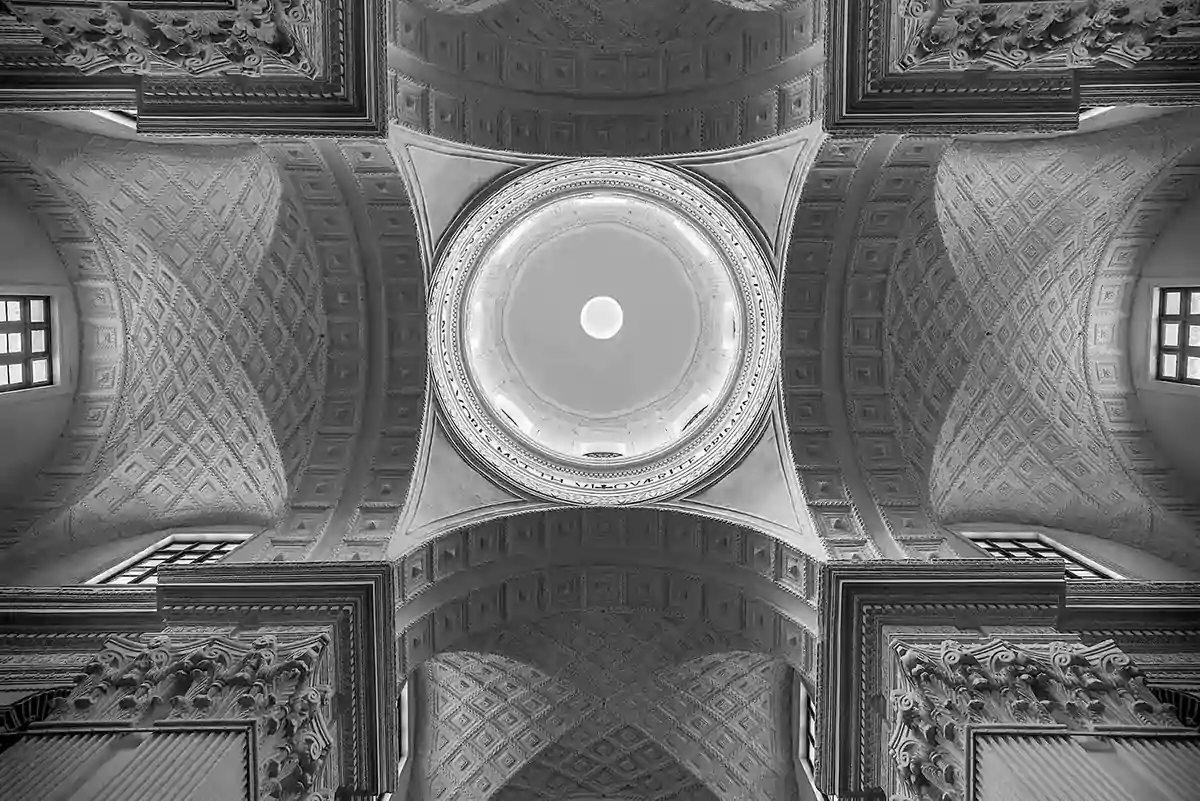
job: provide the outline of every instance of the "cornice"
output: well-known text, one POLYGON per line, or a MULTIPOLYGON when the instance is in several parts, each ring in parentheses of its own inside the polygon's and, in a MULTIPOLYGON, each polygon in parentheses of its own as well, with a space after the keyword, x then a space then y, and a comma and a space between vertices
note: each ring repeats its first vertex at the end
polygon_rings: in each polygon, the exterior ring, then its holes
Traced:
POLYGON ((1035 69, 953 69, 949 63, 934 63, 903 71, 896 68, 897 44, 911 32, 911 22, 901 18, 903 4, 893 0, 833 0, 826 29, 826 50, 829 61, 825 121, 830 133, 903 133, 931 135, 995 132, 1042 132, 1075 130, 1080 108, 1122 104, 1195 104, 1200 98, 1194 47, 1160 44, 1154 55, 1137 65, 1122 69, 1076 68, 1065 55, 1037 63, 1035 69))
POLYGON ((316 18, 311 45, 322 51, 315 61, 323 66, 311 80, 272 73, 251 79, 236 75, 195 75, 182 71, 141 75, 119 73, 114 69, 91 75, 47 66, 42 56, 0 71, 0 107, 31 109, 96 108, 138 108, 138 132, 177 135, 233 135, 240 134, 379 137, 385 134, 387 114, 385 96, 384 39, 386 0, 318 0, 310 11, 316 18))
POLYGON ((393 569, 387 562, 342 562, 270 563, 250 564, 222 563, 201 567, 165 568, 159 572, 158 599, 160 612, 168 625, 186 625, 211 621, 234 622, 240 628, 270 629, 274 626, 330 626, 345 713, 341 773, 345 788, 376 794, 393 788, 396 776, 393 754, 397 753, 399 732, 394 617, 395 594, 393 569))
POLYGON ((998 565, 994 560, 949 560, 936 562, 893 561, 862 563, 836 562, 823 565, 819 578, 821 609, 819 628, 822 634, 817 669, 819 740, 815 769, 818 786, 825 793, 856 796, 873 791, 879 786, 873 762, 880 745, 875 697, 884 691, 880 656, 886 648, 883 625, 946 626, 970 628, 1007 625, 1055 626, 1063 600, 1064 575, 1062 566, 1012 562, 998 565))

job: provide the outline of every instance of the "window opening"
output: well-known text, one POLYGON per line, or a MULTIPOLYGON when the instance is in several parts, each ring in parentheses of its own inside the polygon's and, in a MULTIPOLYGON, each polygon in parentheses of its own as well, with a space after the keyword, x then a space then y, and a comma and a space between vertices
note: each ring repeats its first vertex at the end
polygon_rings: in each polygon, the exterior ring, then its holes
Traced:
POLYGON ((147 552, 136 557, 128 563, 96 580, 95 583, 113 585, 156 585, 158 568, 165 565, 180 566, 194 566, 218 561, 242 544, 247 537, 240 535, 232 535, 227 537, 172 535, 147 552))
POLYGON ((45 720, 54 709, 56 700, 67 696, 73 688, 68 686, 39 689, 19 690, 13 694, 20 696, 9 702, 0 705, 0 753, 16 743, 30 724, 45 720))
POLYGON ((1200 287, 1159 288, 1156 322, 1155 379, 1162 381, 1200 386, 1200 287))
POLYGON ((54 378, 51 354, 51 298, 43 296, 23 296, 1 295, 0 300, 0 392, 12 391, 51 385, 54 378))
POLYGON ((1067 553, 1050 543, 1040 538, 1010 537, 993 535, 984 537, 971 537, 972 541, 990 555, 994 557, 1014 560, 1058 558, 1064 559, 1066 576, 1070 579, 1086 579, 1091 580, 1112 578, 1113 577, 1067 553))
POLYGON ((1149 689, 1158 701, 1165 704, 1172 704, 1175 708, 1175 714, 1185 726, 1196 729, 1200 732, 1200 695, 1174 687, 1150 685, 1149 689))

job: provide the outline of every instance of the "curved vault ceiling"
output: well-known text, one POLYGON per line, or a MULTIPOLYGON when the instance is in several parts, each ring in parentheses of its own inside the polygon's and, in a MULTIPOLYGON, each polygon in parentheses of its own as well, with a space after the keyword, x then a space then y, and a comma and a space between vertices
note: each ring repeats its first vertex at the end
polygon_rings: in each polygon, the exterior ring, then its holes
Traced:
POLYGON ((1146 433, 1132 391, 1106 399, 1097 393, 1128 381, 1128 354, 1094 359, 1088 348, 1091 317, 1115 302, 1116 290, 1133 281, 1140 266, 1104 258, 1138 196, 1193 146, 1200 131, 1200 115, 1187 114, 1089 135, 1039 142, 954 144, 943 157, 935 190, 937 212, 952 273, 941 273, 940 281, 963 288, 948 299, 977 320, 966 335, 969 359, 958 365, 956 383, 931 455, 930 494, 940 517, 946 521, 993 520, 1040 524, 1125 540, 1172 559, 1195 565, 1196 492, 1177 482, 1146 433))
POLYGON ((795 787, 791 766, 789 721, 791 673, 782 660, 749 652, 711 653, 729 639, 719 631, 646 612, 622 614, 592 611, 557 615, 503 629, 486 641, 486 653, 469 641, 460 650, 435 657, 425 669, 423 691, 427 706, 435 712, 418 736, 413 798, 486 798, 503 786, 500 798, 557 798, 576 790, 605 794, 632 792, 642 798, 718 798, 723 800, 791 797, 795 787))
POLYGON ((717 149, 770 137, 803 126, 818 115, 823 6, 814 0, 666 0, 651 3, 620 0, 425 0, 416 3, 393 0, 388 7, 389 100, 393 122, 446 140, 520 152, 574 155, 649 155, 717 149))
MULTIPOLYGON (((92 406, 81 396, 62 452, 36 478, 30 506, 9 520, 18 528, 34 526, 39 546, 71 531, 136 533, 193 521, 267 523, 283 512, 290 490, 308 455, 323 393, 325 348, 320 276, 294 200, 285 195, 276 168, 259 148, 244 146, 168 147, 85 136, 21 120, 8 133, 8 146, 36 172, 25 188, 40 180, 61 190, 61 209, 85 225, 66 229, 53 216, 60 212, 31 198, 51 236, 68 253, 80 238, 112 265, 113 294, 94 295, 83 316, 120 314, 122 328, 110 332, 124 341, 125 357, 109 380, 120 389, 116 407, 92 406)), ((98 368, 86 363, 83 375, 98 368)))

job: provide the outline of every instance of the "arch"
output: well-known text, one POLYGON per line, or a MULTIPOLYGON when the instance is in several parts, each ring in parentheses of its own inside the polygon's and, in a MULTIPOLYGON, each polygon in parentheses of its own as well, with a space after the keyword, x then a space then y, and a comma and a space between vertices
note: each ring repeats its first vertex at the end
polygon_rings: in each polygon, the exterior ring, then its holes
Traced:
POLYGON ((784 388, 793 455, 814 516, 833 558, 954 558, 954 543, 931 516, 923 481, 912 463, 906 436, 906 371, 897 368, 896 355, 922 351, 897 309, 903 307, 908 285, 897 285, 923 266, 925 240, 920 233, 936 225, 929 188, 947 139, 916 137, 879 136, 867 139, 834 139, 825 143, 807 177, 792 230, 784 292, 784 388))
POLYGON ((817 629, 817 562, 783 543, 753 531, 685 514, 639 509, 608 508, 527 514, 461 530, 416 547, 397 560, 399 604, 396 624, 403 633, 402 664, 411 670, 436 653, 501 626, 570 609, 615 608, 654 610, 713 625, 724 632, 740 632, 758 649, 784 656, 802 672, 811 672, 817 629))
POLYGON ((654 3, 588 2, 547 3, 540 0, 428 0, 393 4, 395 21, 388 39, 388 63, 396 92, 396 124, 438 137, 494 150, 530 153, 639 156, 718 150, 765 139, 805 126, 819 115, 824 6, 811 0, 674 0, 654 3))
POLYGON ((411 671, 435 655, 450 650, 471 637, 486 641, 504 626, 553 616, 566 611, 657 612, 698 624, 706 624, 764 652, 784 659, 805 675, 812 674, 817 638, 814 614, 808 614, 797 601, 757 581, 749 588, 723 580, 716 570, 707 576, 679 568, 596 563, 590 554, 576 563, 530 570, 510 567, 484 583, 466 580, 447 581, 438 594, 430 593, 407 601, 397 612, 402 670, 411 671))
POLYGON ((1192 526, 1174 510, 1162 504, 1109 443, 1092 402, 1092 381, 1087 369, 1085 337, 1089 304, 1103 253, 1129 206, 1155 175, 1191 147, 1200 116, 1185 113, 1092 134, 1038 141, 958 142, 946 152, 937 174, 937 213, 950 262, 984 333, 947 410, 932 459, 929 482, 933 506, 942 522, 990 520, 1077 530, 1115 539, 1128 538, 1162 556, 1196 564, 1192 526))

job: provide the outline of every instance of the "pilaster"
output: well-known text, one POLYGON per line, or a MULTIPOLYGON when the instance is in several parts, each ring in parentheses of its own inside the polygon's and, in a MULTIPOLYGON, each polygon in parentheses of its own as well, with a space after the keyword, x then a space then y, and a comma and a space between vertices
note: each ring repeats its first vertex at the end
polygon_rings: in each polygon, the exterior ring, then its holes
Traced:
POLYGON ((57 799, 169 797, 180 798, 332 799, 336 795, 378 794, 393 789, 397 771, 398 729, 391 566, 381 563, 215 565, 161 570, 157 589, 88 588, 0 590, 0 691, 10 690, 17 702, 33 696, 20 692, 33 688, 54 696, 22 720, 11 716, 20 736, 0 757, 0 785, 32 794, 12 798, 44 798, 50 783, 57 799))

